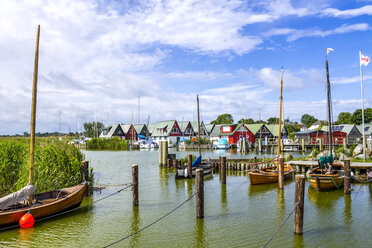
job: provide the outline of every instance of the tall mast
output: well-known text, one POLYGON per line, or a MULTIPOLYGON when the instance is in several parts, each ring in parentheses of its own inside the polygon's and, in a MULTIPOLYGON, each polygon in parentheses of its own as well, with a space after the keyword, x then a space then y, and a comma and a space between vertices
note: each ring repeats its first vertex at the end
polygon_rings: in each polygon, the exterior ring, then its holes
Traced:
MULTIPOLYGON (((360 67, 361 85, 361 92, 362 110, 362 124, 363 134, 362 132, 363 138, 363 158, 365 162, 366 157, 366 153, 365 152, 366 148, 365 139, 365 132, 364 115, 364 103, 363 86, 363 76, 362 67, 362 63, 360 63, 360 67)), ((360 60, 361 62, 362 54, 361 49, 360 51, 360 60)))
POLYGON ((331 110, 331 93, 329 77, 329 71, 328 67, 327 52, 326 55, 326 61, 325 61, 327 80, 327 110, 328 114, 329 130, 329 143, 330 153, 332 153, 332 127, 331 110))
MULTIPOLYGON (((36 112, 37 92, 38 67, 39 48, 40 26, 41 25, 38 25, 37 34, 36 45, 35 56, 34 67, 33 84, 32 101, 31 120, 31 124, 30 145, 30 157, 29 176, 29 184, 33 184, 34 161, 35 139, 36 112)), ((30 196, 30 204, 32 199, 30 196)))
POLYGON ((199 156, 201 155, 200 140, 200 124, 199 109, 199 99, 197 94, 197 105, 198 121, 198 148, 199 156))
POLYGON ((278 157, 280 155, 281 147, 281 127, 282 111, 282 101, 283 97, 282 99, 283 83, 283 72, 284 70, 282 66, 281 73, 282 71, 281 76, 281 80, 280 97, 280 101, 279 118, 279 130, 278 145, 278 149, 277 153, 278 157))

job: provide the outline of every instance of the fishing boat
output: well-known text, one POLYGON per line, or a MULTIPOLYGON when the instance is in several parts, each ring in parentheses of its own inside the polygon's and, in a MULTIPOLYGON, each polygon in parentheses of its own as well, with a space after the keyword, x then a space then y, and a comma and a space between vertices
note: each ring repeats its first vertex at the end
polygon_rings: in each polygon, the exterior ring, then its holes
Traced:
MULTIPOLYGON (((199 99, 197 94, 197 102, 198 122, 198 148, 199 156, 192 164, 192 169, 191 171, 192 177, 195 177, 197 168, 198 169, 202 169, 204 175, 211 174, 212 168, 212 163, 209 159, 207 162, 203 162, 202 159, 201 153, 200 138, 200 127, 199 106, 199 99)), ((175 177, 176 179, 185 178, 189 177, 187 166, 183 166, 183 167, 176 168, 176 172, 175 177)))
MULTIPOLYGON (((273 166, 262 169, 250 171, 248 174, 251 186, 252 185, 262 184, 273 183, 278 182, 279 178, 279 169, 278 160, 276 159, 277 160, 277 164, 273 166)), ((275 158, 279 158, 281 150, 281 130, 282 108, 282 101, 283 79, 283 66, 281 70, 282 71, 281 78, 280 100, 279 115, 279 131, 278 144, 277 157, 275 158)), ((292 165, 286 164, 283 169, 284 179, 288 178, 291 174, 293 171, 292 165)))
POLYGON ((32 104, 31 125, 30 144, 30 157, 29 180, 28 185, 22 189, 16 192, 6 196, 0 199, 0 226, 6 226, 18 224, 21 217, 28 212, 31 213, 36 220, 43 217, 49 216, 80 205, 86 193, 87 188, 87 184, 85 183, 72 187, 52 191, 43 193, 33 194, 36 190, 33 184, 34 157, 35 137, 35 130, 37 87, 38 59, 39 48, 40 24, 38 27, 37 35, 33 83, 32 104))
POLYGON ((333 151, 332 146, 333 141, 332 134, 332 123, 331 90, 330 86, 328 65, 327 54, 334 49, 326 48, 326 58, 325 63, 327 80, 326 84, 327 88, 327 100, 328 126, 328 134, 329 152, 328 156, 322 156, 318 161, 319 165, 320 166, 308 171, 306 175, 311 187, 316 190, 325 191, 339 188, 343 185, 344 177, 343 163, 334 160, 332 152, 333 151))

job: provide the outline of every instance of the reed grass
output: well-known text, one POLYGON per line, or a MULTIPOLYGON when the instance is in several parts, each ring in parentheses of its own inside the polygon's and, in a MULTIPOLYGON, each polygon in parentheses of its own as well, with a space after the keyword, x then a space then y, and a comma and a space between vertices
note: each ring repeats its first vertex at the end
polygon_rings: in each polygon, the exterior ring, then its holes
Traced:
POLYGON ((87 150, 129 150, 129 144, 130 140, 124 140, 120 138, 111 138, 103 139, 93 138, 87 142, 87 150))
MULTIPOLYGON (((36 188, 36 193, 40 192, 44 192, 76 185, 83 181, 83 175, 81 167, 81 162, 85 158, 78 148, 61 142, 55 141, 47 143, 38 143, 35 150, 34 165, 34 184, 36 188)), ((0 141, 0 197, 16 191, 27 185, 29 176, 29 145, 22 141, 7 140, 9 141, 0 141)), ((89 180, 93 181, 93 173, 89 180)))

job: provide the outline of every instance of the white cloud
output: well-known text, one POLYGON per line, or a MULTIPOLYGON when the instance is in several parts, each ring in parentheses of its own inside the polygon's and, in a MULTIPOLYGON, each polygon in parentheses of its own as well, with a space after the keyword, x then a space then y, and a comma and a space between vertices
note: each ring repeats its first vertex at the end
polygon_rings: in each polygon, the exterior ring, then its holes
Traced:
POLYGON ((287 41, 291 42, 304 37, 324 37, 337 34, 341 34, 358 31, 363 31, 370 30, 370 27, 368 23, 358 23, 356 24, 344 24, 339 27, 329 30, 322 30, 317 28, 307 29, 299 30, 301 29, 280 28, 276 28, 268 30, 268 31, 263 33, 262 35, 267 37, 281 35, 287 35, 287 41))
MULTIPOLYGON (((361 78, 359 77, 361 76, 356 76, 352 77, 348 77, 338 78, 334 78, 332 79, 332 83, 337 84, 345 84, 360 83, 361 78)), ((363 81, 367 81, 372 79, 372 76, 368 75, 364 75, 366 76, 363 76, 363 81)))
POLYGON ((328 16, 343 18, 350 18, 362 15, 372 15, 372 5, 366 5, 364 6, 359 8, 353 9, 341 10, 333 8, 328 8, 323 11, 323 15, 328 16))

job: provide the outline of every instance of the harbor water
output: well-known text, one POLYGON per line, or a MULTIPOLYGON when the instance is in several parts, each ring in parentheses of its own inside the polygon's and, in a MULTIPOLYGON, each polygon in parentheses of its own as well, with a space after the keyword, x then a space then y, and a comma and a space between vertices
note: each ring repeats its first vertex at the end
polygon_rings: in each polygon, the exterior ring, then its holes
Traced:
MULTIPOLYGON (((124 188, 126 183, 131 183, 131 166, 137 163, 139 167, 139 207, 132 207, 132 194, 130 188, 92 205, 52 219, 35 224, 34 228, 24 229, 13 229, 0 232, 0 247, 103 247, 140 230, 168 213, 195 193, 194 179, 185 179, 175 180, 175 169, 158 167, 158 151, 84 151, 86 159, 90 161, 90 167, 95 168, 95 187, 101 187, 101 191, 95 191, 93 195, 85 198, 82 205, 95 201, 124 188)), ((221 185, 218 174, 205 177, 204 187, 205 205, 205 219, 196 219, 195 196, 174 212, 148 228, 112 246, 113 247, 262 247, 274 234, 294 207, 294 179, 286 180, 284 190, 278 190, 276 184, 250 186, 247 172, 227 171, 227 185, 221 185)), ((372 200, 372 188, 370 184, 352 184, 352 195, 344 195, 343 189, 326 192, 315 192, 305 183, 304 234, 300 235, 293 235, 293 214, 287 221, 274 239, 269 243, 268 247, 372 247, 370 235, 372 200)), ((244 155, 216 151, 212 152, 203 152, 203 158, 217 158, 221 155, 225 155, 229 158, 252 158, 252 154, 244 155)), ((169 153, 176 153, 177 158, 185 157, 188 152, 174 151, 169 153)), ((274 157, 266 153, 265 157, 274 157)))

